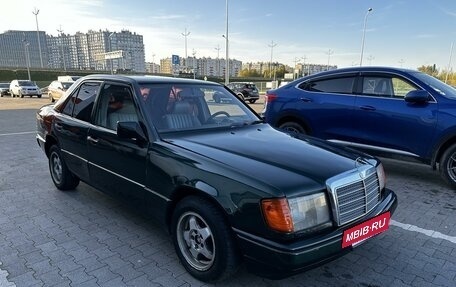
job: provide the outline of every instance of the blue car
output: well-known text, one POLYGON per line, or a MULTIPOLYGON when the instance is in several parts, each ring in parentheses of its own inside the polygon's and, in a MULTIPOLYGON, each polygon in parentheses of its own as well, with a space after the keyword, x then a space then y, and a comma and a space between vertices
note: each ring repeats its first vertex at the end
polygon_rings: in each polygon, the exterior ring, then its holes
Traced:
POLYGON ((353 147, 378 156, 417 161, 428 164, 434 169, 438 168, 443 179, 452 186, 456 188, 456 89, 426 74, 413 70, 385 67, 355 67, 324 72, 299 79, 277 89, 268 91, 266 96, 264 114, 265 120, 272 125, 291 133, 302 133, 353 147))

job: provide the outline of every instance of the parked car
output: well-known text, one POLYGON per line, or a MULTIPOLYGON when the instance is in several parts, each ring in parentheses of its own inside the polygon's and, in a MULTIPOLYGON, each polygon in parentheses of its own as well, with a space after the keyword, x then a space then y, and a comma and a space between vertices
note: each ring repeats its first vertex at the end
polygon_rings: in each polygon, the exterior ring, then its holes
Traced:
POLYGON ((58 81, 63 82, 74 82, 80 78, 82 77, 80 76, 73 76, 68 75, 64 76, 58 76, 57 79, 58 81))
POLYGON ((23 98, 25 96, 36 96, 41 99, 42 94, 40 88, 34 83, 28 80, 13 80, 10 84, 9 88, 11 93, 12 97, 19 97, 23 98))
POLYGON ((6 95, 10 95, 9 89, 10 83, 0 83, 0 96, 2 97, 6 95))
MULTIPOLYGON (((259 92, 255 84, 254 83, 240 82, 232 82, 227 85, 227 87, 235 93, 241 99, 248 102, 253 104, 254 103, 259 99, 259 92)), ((220 100, 217 96, 213 101, 220 102, 220 100)))
POLYGON ((329 71, 302 78, 278 89, 268 91, 266 96, 264 114, 266 121, 276 127, 292 132, 305 133, 316 137, 351 146, 375 155, 422 162, 431 165, 435 170, 438 164, 442 178, 456 188, 456 90, 433 77, 418 71, 384 67, 357 67, 329 71))
POLYGON ((48 96, 51 102, 53 102, 56 100, 60 99, 63 95, 74 82, 70 82, 52 81, 48 88, 48 96))
POLYGON ((37 141, 49 159, 50 175, 56 187, 61 190, 75 189, 81 180, 102 191, 116 196, 151 215, 170 232, 177 254, 186 270, 197 279, 207 282, 225 278, 235 272, 243 259, 250 270, 267 277, 281 278, 329 261, 345 253, 369 238, 387 229, 390 217, 398 205, 395 193, 385 187, 385 176, 382 165, 376 158, 321 140, 308 137, 293 137, 277 130, 265 123, 243 102, 222 85, 205 81, 174 78, 140 76, 92 75, 79 79, 58 102, 41 108, 37 113, 37 141), (222 105, 215 103, 212 98, 216 92, 231 100, 222 105))

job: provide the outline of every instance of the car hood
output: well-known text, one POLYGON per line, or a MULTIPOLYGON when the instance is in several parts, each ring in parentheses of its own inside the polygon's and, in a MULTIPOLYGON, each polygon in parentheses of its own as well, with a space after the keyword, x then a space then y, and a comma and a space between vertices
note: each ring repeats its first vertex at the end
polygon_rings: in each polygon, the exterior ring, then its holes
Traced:
MULTIPOLYGON (((174 145, 175 145, 214 160, 244 176, 258 180, 276 190, 291 195, 304 191, 313 192, 319 190, 326 189, 326 179, 352 169, 356 168, 356 159, 360 157, 368 157, 370 162, 375 163, 374 159, 366 155, 355 152, 328 142, 309 137, 296 138, 276 130, 265 124, 251 126, 209 133, 175 134, 164 139, 174 145)), ((223 169, 217 172, 223 173, 223 169)))

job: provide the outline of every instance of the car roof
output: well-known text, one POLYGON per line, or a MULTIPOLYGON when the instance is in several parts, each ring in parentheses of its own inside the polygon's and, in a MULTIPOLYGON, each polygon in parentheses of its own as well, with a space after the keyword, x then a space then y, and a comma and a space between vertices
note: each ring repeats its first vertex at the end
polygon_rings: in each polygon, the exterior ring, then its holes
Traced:
POLYGON ((340 73, 359 72, 392 72, 411 73, 415 73, 420 71, 409 69, 393 67, 377 66, 362 66, 360 67, 352 67, 342 68, 331 70, 326 71, 310 75, 310 77, 316 76, 320 76, 336 74, 340 73))
POLYGON ((209 81, 181 78, 170 77, 160 76, 141 76, 119 75, 94 74, 93 75, 89 75, 82 78, 84 80, 88 79, 95 80, 101 80, 124 81, 132 83, 136 82, 139 84, 157 84, 161 83, 166 84, 172 83, 179 84, 190 84, 213 85, 222 85, 217 83, 209 81))

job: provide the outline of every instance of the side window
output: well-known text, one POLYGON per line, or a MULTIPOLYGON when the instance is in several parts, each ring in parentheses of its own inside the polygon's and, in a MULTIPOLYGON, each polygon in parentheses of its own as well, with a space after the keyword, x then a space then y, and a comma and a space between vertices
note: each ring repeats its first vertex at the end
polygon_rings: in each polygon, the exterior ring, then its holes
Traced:
POLYGON ((95 114, 95 124, 116 131, 118 122, 132 121, 138 121, 138 118, 133 99, 133 96, 130 89, 126 86, 114 84, 105 84, 101 90, 95 114))
POLYGON ((391 77, 373 76, 365 76, 364 78, 363 76, 363 81, 362 94, 365 95, 381 97, 392 97, 394 94, 391 77))
POLYGON ((344 77, 340 78, 335 78, 309 81, 302 84, 298 87, 304 90, 314 92, 336 93, 343 94, 352 94, 355 80, 355 77, 344 77))
POLYGON ((393 78, 392 81, 394 93, 394 97, 397 97, 404 98, 407 93, 413 90, 418 90, 419 88, 414 86, 408 82, 403 79, 399 78, 393 78))
POLYGON ((90 122, 90 118, 94 103, 100 84, 101 83, 86 82, 80 86, 75 100, 74 105, 73 116, 78 119, 85 121, 90 122))

